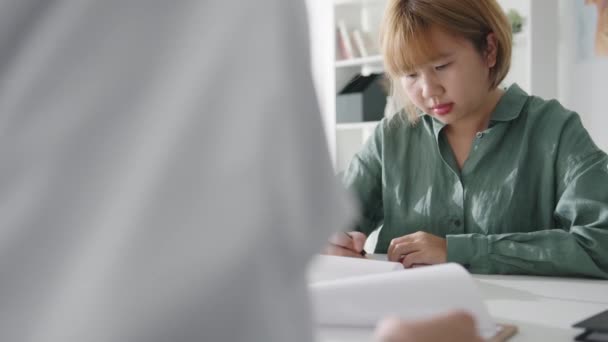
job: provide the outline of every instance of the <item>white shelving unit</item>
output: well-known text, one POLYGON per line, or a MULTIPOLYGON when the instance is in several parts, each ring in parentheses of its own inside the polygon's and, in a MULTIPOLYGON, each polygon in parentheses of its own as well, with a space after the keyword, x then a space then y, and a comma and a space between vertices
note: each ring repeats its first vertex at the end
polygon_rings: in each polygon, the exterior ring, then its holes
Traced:
POLYGON ((372 56, 364 57, 344 60, 340 60, 335 62, 335 67, 337 68, 354 67, 352 66, 358 67, 369 66, 367 65, 376 66, 381 66, 383 61, 382 56, 380 55, 376 55, 372 56))
POLYGON ((365 130, 374 129, 378 122, 376 121, 370 121, 372 122, 368 122, 346 123, 338 123, 336 126, 337 129, 342 130, 365 130))
POLYGON ((344 123, 336 124, 336 94, 357 74, 367 75, 383 71, 383 60, 377 48, 378 42, 378 29, 387 0, 308 0, 309 11, 311 15, 311 40, 313 64, 313 71, 317 85, 318 96, 321 104, 330 150, 336 171, 342 171, 348 164, 353 155, 357 152, 372 133, 378 122, 344 123), (340 59, 336 52, 336 30, 340 21, 344 22, 349 30, 357 29, 364 33, 377 47, 370 52, 370 56, 347 59, 340 59))

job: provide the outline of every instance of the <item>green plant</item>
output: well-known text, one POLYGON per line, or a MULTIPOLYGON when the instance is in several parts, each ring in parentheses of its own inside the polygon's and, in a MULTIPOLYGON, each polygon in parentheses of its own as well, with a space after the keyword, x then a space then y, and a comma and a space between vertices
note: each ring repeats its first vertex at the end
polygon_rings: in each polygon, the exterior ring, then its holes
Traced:
POLYGON ((521 32, 522 31, 525 20, 517 10, 511 9, 507 12, 507 17, 511 25, 513 34, 516 34, 521 32))

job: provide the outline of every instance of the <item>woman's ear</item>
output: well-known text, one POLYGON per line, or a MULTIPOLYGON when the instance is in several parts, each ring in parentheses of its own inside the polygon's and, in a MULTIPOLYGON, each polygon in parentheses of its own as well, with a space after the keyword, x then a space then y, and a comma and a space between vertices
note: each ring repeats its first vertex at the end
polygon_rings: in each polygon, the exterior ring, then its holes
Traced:
POLYGON ((495 34, 491 31, 486 37, 486 48, 485 55, 486 63, 489 68, 493 68, 496 65, 497 59, 498 41, 495 34))

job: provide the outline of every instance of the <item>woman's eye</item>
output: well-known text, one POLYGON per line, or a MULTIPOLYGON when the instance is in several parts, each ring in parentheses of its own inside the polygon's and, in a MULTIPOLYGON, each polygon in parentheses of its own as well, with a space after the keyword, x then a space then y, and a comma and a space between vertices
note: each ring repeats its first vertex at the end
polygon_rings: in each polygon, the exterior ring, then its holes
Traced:
POLYGON ((411 79, 413 79, 417 78, 418 74, 416 73, 409 73, 411 74, 406 74, 406 78, 411 79))
POLYGON ((448 67, 451 63, 445 63, 447 64, 443 64, 435 67, 436 70, 439 71, 444 69, 448 67))

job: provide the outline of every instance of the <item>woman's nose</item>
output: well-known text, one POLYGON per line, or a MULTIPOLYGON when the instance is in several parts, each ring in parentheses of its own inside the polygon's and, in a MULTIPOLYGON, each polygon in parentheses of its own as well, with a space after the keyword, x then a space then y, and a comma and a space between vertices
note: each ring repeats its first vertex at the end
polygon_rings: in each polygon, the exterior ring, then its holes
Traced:
POLYGON ((423 97, 429 99, 435 97, 437 97, 441 95, 443 91, 443 87, 439 81, 432 75, 422 76, 422 93, 423 97))

